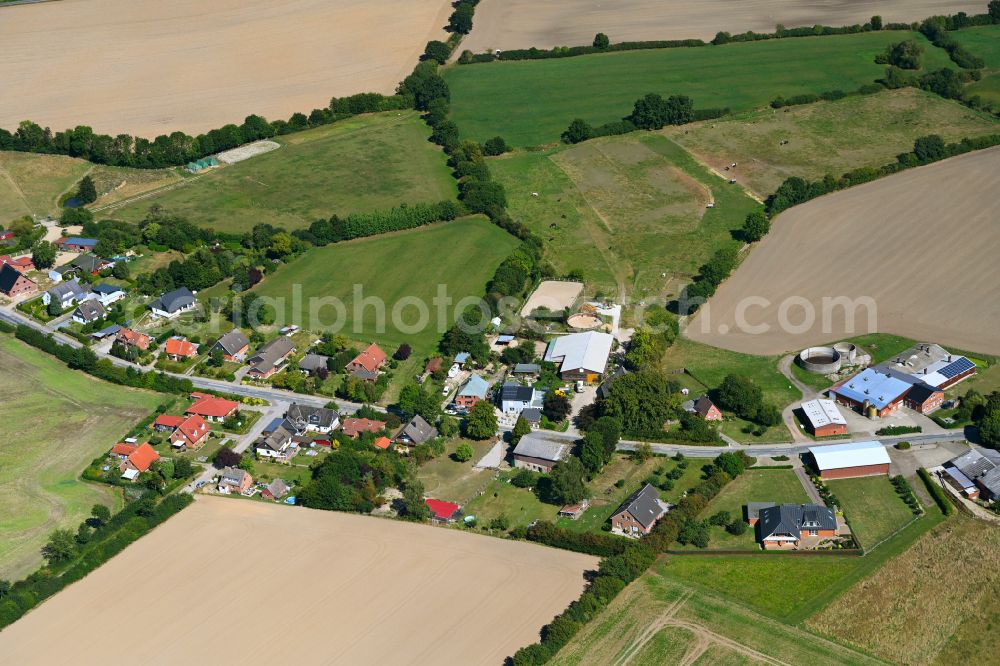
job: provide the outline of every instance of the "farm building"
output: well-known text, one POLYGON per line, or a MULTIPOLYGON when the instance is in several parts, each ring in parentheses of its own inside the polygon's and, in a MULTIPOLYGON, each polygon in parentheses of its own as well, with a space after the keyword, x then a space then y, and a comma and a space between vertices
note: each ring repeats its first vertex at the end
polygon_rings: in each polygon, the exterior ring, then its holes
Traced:
POLYGON ((912 375, 888 368, 867 368, 860 373, 831 388, 831 395, 837 403, 847 406, 871 418, 883 418, 894 413, 903 406, 926 415, 940 407, 944 399, 943 391, 924 383, 919 375, 912 375))
POLYGON ((758 512, 758 519, 756 523, 758 540, 765 550, 798 548, 804 540, 808 540, 806 545, 815 546, 820 539, 836 537, 837 531, 837 521, 833 510, 825 506, 811 504, 807 505, 784 504, 779 506, 771 506, 760 508, 758 512))
POLYGON ((513 452, 514 462, 514 467, 530 469, 534 471, 545 473, 550 472, 557 463, 563 460, 569 455, 572 448, 572 441, 552 437, 546 433, 540 432, 532 432, 522 437, 513 452))
POLYGON ((1000 497, 1000 465, 985 456, 976 449, 972 449, 966 453, 947 462, 944 466, 944 480, 971 499, 981 498, 989 500, 995 500, 1000 497))
POLYGON ((72 237, 58 239, 55 243, 62 251, 71 252, 92 252, 98 243, 97 239, 92 238, 72 237))
POLYGON ((615 339, 609 334, 590 331, 562 336, 551 341, 546 350, 543 360, 559 364, 559 376, 566 381, 576 381, 581 380, 591 383, 600 381, 605 372, 609 356, 615 339))
POLYGON ((186 170, 192 174, 199 173, 208 169, 214 168, 219 166, 219 160, 214 156, 209 156, 198 160, 190 162, 186 166, 186 170))
POLYGON ((473 373, 466 382, 459 388, 454 401, 456 405, 461 408, 470 409, 478 402, 485 399, 489 389, 488 381, 473 373))
POLYGON ((894 371, 915 377, 920 382, 936 389, 945 390, 976 374, 977 370, 976 364, 966 357, 952 354, 937 344, 923 343, 910 349, 882 364, 889 372, 894 371))
POLYGON ((246 335, 238 329, 234 329, 221 336, 211 348, 210 353, 220 351, 223 355, 224 360, 232 362, 244 360, 249 350, 249 341, 246 335))
POLYGON ((866 441, 841 444, 810 447, 809 451, 813 458, 823 480, 881 475, 889 473, 890 458, 883 445, 877 441, 866 441))
POLYGON ((154 317, 161 318, 172 318, 177 316, 194 308, 196 304, 196 300, 193 293, 186 286, 173 291, 165 293, 149 304, 154 317))
POLYGON ((825 399, 816 399, 801 403, 801 408, 809 430, 815 437, 823 437, 847 434, 847 422, 833 401, 825 399))
POLYGON ((612 527, 612 532, 632 537, 639 537, 648 534, 656 523, 669 509, 668 505, 659 498, 659 491, 649 483, 628 497, 610 518, 612 527))

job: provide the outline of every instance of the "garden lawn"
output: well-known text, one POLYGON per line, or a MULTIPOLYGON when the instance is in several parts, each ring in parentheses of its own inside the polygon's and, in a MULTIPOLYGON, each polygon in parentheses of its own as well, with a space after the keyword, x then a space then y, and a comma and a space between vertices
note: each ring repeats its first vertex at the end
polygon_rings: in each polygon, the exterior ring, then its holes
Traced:
MULTIPOLYGON (((731 520, 744 520, 744 506, 749 502, 765 502, 801 504, 811 501, 793 470, 777 468, 748 469, 735 480, 726 485, 723 489, 708 505, 699 516, 703 520, 721 511, 729 512, 731 520)), ((750 526, 742 536, 731 535, 721 526, 712 526, 709 549, 758 550, 755 538, 755 530, 750 526)))
POLYGON ((451 90, 453 118, 465 137, 480 141, 499 134, 514 146, 530 146, 555 142, 575 117, 596 125, 621 119, 632 111, 635 100, 648 93, 689 95, 697 108, 729 107, 736 112, 765 106, 776 97, 836 90, 852 91, 883 76, 885 67, 874 62, 875 56, 891 44, 910 38, 925 46, 924 67, 934 70, 951 64, 946 52, 931 45, 921 34, 890 31, 847 35, 784 39, 703 47, 628 51, 549 60, 499 62, 451 67, 443 74, 451 90))
POLYGON ((142 219, 152 205, 160 205, 200 225, 239 235, 260 222, 292 229, 305 228, 318 218, 392 208, 401 204, 427 203, 456 198, 457 190, 442 151, 428 140, 430 130, 416 112, 392 112, 360 116, 329 125, 277 138, 282 148, 211 172, 164 193, 144 199, 114 211, 114 217, 135 222, 142 219))
POLYGON ((744 191, 712 173, 674 142, 658 134, 636 133, 624 136, 600 138, 574 146, 560 146, 540 151, 519 151, 490 161, 491 174, 505 186, 511 213, 545 240, 546 256, 561 273, 580 270, 589 286, 613 294, 629 294, 634 300, 653 299, 675 294, 713 253, 723 247, 740 247, 732 233, 743 225, 747 213, 759 206, 744 191))
POLYGON ((492 519, 504 516, 509 520, 509 529, 524 527, 537 520, 555 521, 559 507, 555 505, 541 502, 531 489, 518 488, 507 482, 512 473, 503 475, 486 486, 482 495, 475 498, 464 507, 463 512, 466 516, 475 516, 479 525, 487 527, 492 519))
POLYGON ((446 443, 445 453, 425 463, 416 469, 417 478, 423 483, 426 496, 463 505, 473 498, 492 480, 493 470, 477 469, 473 466, 494 446, 495 442, 491 440, 478 441, 474 440, 455 439, 446 443), (459 462, 452 457, 458 445, 464 442, 471 445, 475 452, 472 458, 466 462, 459 462))
POLYGON ((161 395, 112 385, 68 369, 63 363, 6 335, 0 337, 0 419, 3 434, 0 438, 0 533, 0 579, 19 579, 41 564, 40 549, 52 531, 58 528, 76 529, 96 503, 104 504, 116 510, 121 503, 120 494, 113 488, 81 481, 79 475, 94 458, 107 451, 137 422, 150 413, 165 398, 161 395))
POLYGON ((663 131, 704 162, 721 171, 735 161, 739 166, 731 175, 762 197, 769 196, 787 178, 794 176, 815 180, 830 174, 836 176, 859 167, 876 167, 895 162, 898 154, 911 150, 916 138, 936 133, 948 142, 1000 132, 1000 122, 988 114, 970 109, 958 103, 918 89, 906 88, 832 101, 785 108, 777 111, 768 109, 719 120, 669 128, 663 131))
POLYGON ((89 162, 65 156, 12 152, 0 152, 0 225, 6 225, 24 215, 44 216, 58 212, 60 196, 70 190, 91 167, 89 162))
POLYGON ((496 268, 519 243, 516 238, 480 217, 472 217, 438 224, 413 230, 349 241, 312 249, 262 282, 254 290, 263 296, 284 299, 276 302, 280 321, 297 324, 310 331, 334 331, 363 343, 376 341, 386 350, 394 349, 403 342, 409 343, 418 355, 431 351, 455 319, 454 304, 464 297, 481 297, 496 268), (410 306, 404 308, 398 321, 394 322, 393 309, 402 298, 415 299, 427 306, 430 318, 425 326, 418 327, 419 315, 417 308, 410 306), (445 286, 453 304, 446 308, 443 326, 439 326, 437 307, 432 302, 440 285, 445 286), (337 299, 344 305, 345 318, 338 323, 339 314, 335 306, 324 306, 315 318, 310 315, 310 301, 323 298, 325 304, 337 299), (293 296, 301 290, 301 310, 297 315, 293 305, 293 296), (356 286, 366 302, 353 300, 356 286), (378 321, 380 308, 384 315, 383 325, 378 321), (377 298, 381 305, 369 304, 377 298))
POLYGON ((834 496, 839 500, 846 519, 851 529, 864 549, 870 550, 881 541, 899 529, 913 518, 913 514, 894 489, 887 476, 874 476, 861 478, 833 480, 825 482, 834 496))

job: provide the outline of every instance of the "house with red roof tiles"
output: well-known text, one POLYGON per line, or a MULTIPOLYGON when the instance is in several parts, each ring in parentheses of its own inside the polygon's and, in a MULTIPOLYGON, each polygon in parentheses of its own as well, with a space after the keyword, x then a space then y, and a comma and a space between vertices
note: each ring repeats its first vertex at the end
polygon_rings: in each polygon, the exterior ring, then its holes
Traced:
POLYGON ((362 378, 367 381, 375 381, 379 372, 385 364, 388 358, 385 352, 378 347, 374 342, 371 345, 359 354, 350 362, 345 366, 348 373, 362 378))
POLYGON ((197 355, 198 345, 195 344, 183 338, 174 337, 167 340, 165 344, 165 353, 171 360, 178 361, 183 361, 191 358, 197 355))
POLYGON ((342 429, 345 435, 355 440, 361 433, 368 432, 376 433, 382 431, 385 427, 385 422, 364 418, 348 418, 344 420, 342 429))
POLYGON ((138 446, 133 444, 125 443, 118 443, 111 449, 110 454, 124 460, 128 458, 131 454, 137 450, 138 446))
POLYGON ((123 328, 118 333, 116 337, 116 341, 127 346, 134 346, 143 351, 147 351, 152 342, 152 338, 145 334, 131 329, 123 328))
POLYGON ((240 407, 239 403, 231 400, 227 400, 216 396, 202 394, 204 396, 197 399, 186 411, 187 414, 193 414, 198 415, 209 421, 220 423, 226 420, 226 419, 239 413, 240 407))
POLYGON ((185 419, 176 429, 171 436, 171 444, 174 448, 183 449, 196 449, 201 447, 207 438, 210 431, 207 423, 201 416, 194 414, 185 419))
POLYGON ((153 429, 159 432, 172 432, 185 421, 185 417, 181 416, 175 416, 164 414, 160 414, 152 424, 153 429))
POLYGON ((159 454, 147 443, 143 443, 134 450, 121 464, 119 468, 122 473, 122 478, 134 482, 140 474, 149 470, 150 466, 160 458, 159 454))
POLYGON ((373 444, 375 447, 383 450, 387 450, 391 445, 391 441, 388 437, 382 436, 374 440, 373 444))

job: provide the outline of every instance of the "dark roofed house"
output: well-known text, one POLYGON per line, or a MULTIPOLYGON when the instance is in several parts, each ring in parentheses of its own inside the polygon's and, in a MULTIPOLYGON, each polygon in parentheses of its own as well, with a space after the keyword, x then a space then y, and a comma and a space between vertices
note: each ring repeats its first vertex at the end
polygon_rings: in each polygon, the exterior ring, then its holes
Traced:
POLYGON ((718 409, 707 395, 703 395, 694 401, 693 407, 695 412, 703 419, 707 421, 721 421, 723 417, 721 411, 718 409))
POLYGON ((648 534, 656 523, 669 509, 668 505, 659 498, 659 491, 653 486, 647 483, 644 487, 629 496, 617 510, 611 515, 612 532, 632 537, 638 537, 648 534))
POLYGON ((246 376, 256 379, 266 379, 272 376, 295 349, 293 342, 287 337, 281 336, 264 344, 248 361, 250 367, 246 376))
POLYGON ((612 385, 615 381, 628 373, 626 369, 620 366, 616 366, 606 377, 597 390, 597 397, 601 399, 606 399, 608 396, 612 385))
POLYGON ((976 494, 987 500, 994 500, 1000 497, 1000 467, 992 460, 975 449, 969 451, 945 463, 944 469, 948 476, 947 480, 964 492, 972 499, 976 494), (979 492, 973 494, 963 481, 971 482, 979 492))
POLYGON ((545 432, 532 432, 521 437, 513 452, 514 468, 523 468, 544 473, 549 473, 557 463, 563 460, 569 455, 572 448, 572 441, 560 438, 545 432))
POLYGON ((744 507, 744 520, 751 526, 756 525, 759 520, 759 514, 760 510, 776 506, 776 504, 772 502, 748 502, 744 507))
POLYGON ((311 353, 307 353, 298 364, 299 369, 306 373, 314 373, 321 369, 326 369, 329 357, 323 355, 311 353))
POLYGON ((414 446, 422 444, 438 436, 438 431, 422 417, 416 414, 406 425, 396 437, 396 442, 405 446, 414 446))
POLYGON ((79 304, 72 316, 73 321, 82 325, 85 325, 104 318, 107 314, 105 309, 99 300, 93 299, 88 299, 79 304))
POLYGON ((0 268, 0 292, 9 297, 14 298, 19 296, 36 292, 38 288, 36 283, 25 276, 20 272, 9 264, 3 264, 0 268))
POLYGON ((291 428, 289 430, 287 420, 255 443, 256 454, 261 458, 270 458, 280 460, 290 460, 295 454, 298 448, 293 439, 296 433, 291 428))
POLYGON ((73 272, 78 274, 85 273, 95 275, 108 266, 109 262, 92 254, 81 254, 72 260, 69 264, 69 272, 73 272))
POLYGON ((825 506, 810 504, 802 505, 790 504, 762 508, 758 511, 757 536, 764 549, 795 549, 800 547, 803 539, 813 537, 811 545, 815 547, 821 539, 835 537, 837 533, 837 521, 833 510, 825 506))
POLYGON ((186 287, 181 288, 165 293, 151 303, 150 308, 155 317, 164 318, 171 318, 179 315, 184 312, 189 311, 195 307, 196 301, 194 294, 186 287))
POLYGON ((289 492, 289 487, 286 482, 279 478, 275 479, 261 491, 261 495, 264 499, 279 500, 285 496, 289 492))
POLYGON ((240 361, 244 360, 249 349, 249 341, 246 335, 238 329, 233 329, 220 337, 212 347, 210 352, 222 351, 224 360, 229 361, 240 361))
POLYGON ((42 297, 42 302, 47 306, 53 302, 58 303, 61 308, 65 309, 77 304, 85 299, 88 294, 88 290, 79 283, 76 279, 60 283, 46 291, 42 297))
POLYGON ((530 386, 526 386, 514 383, 506 383, 501 387, 500 394, 500 402, 501 410, 506 414, 519 414, 525 409, 533 407, 541 408, 543 395, 530 386))
POLYGON ((287 410, 286 419, 293 424, 300 433, 309 431, 323 433, 330 432, 339 426, 340 419, 337 411, 331 409, 297 404, 293 403, 287 410))

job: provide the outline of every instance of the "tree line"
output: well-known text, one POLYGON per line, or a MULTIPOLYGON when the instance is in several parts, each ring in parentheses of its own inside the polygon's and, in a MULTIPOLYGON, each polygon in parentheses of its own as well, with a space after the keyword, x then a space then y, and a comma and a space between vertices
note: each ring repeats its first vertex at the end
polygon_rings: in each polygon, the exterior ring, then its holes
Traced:
POLYGON ((669 125, 680 125, 696 121, 718 118, 730 113, 730 108, 694 109, 692 98, 685 95, 673 95, 665 98, 655 93, 649 93, 635 102, 631 114, 621 119, 595 127, 581 118, 575 118, 561 136, 563 143, 574 144, 598 137, 624 134, 639 130, 657 130, 669 125))

